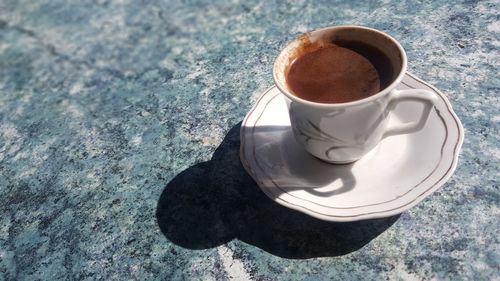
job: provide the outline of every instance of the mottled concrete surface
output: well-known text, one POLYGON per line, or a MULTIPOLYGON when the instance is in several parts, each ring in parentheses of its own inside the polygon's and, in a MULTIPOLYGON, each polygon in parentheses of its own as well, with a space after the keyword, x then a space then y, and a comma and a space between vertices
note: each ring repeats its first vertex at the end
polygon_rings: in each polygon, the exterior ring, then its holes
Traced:
POLYGON ((356 4, 346 1, 161 1, 97 0, 93 1, 25 0, 0 0, 0 280, 44 280, 67 279, 92 280, 358 280, 362 279, 419 280, 489 280, 499 278, 500 248, 499 238, 500 95, 500 31, 500 1, 368 1, 356 4), (387 32, 399 40, 408 52, 410 71, 441 89, 449 98, 467 133, 456 173, 447 184, 416 207, 398 217, 351 224, 334 224, 316 220, 279 206, 267 199, 242 169, 238 159, 239 123, 260 93, 272 85, 271 68, 274 58, 287 41, 305 31, 334 24, 364 24, 387 32))

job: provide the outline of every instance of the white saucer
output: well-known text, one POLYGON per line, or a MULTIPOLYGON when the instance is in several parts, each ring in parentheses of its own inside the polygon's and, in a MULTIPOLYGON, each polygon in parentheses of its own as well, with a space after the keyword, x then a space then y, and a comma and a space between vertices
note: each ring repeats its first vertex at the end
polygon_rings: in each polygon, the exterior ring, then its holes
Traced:
MULTIPOLYGON (((463 128, 446 97, 435 88, 412 75, 407 73, 398 89, 421 88, 436 92, 440 98, 432 112, 425 127, 420 131, 405 135, 392 136, 385 139, 363 158, 352 164, 340 165, 327 164, 311 156, 296 143, 291 130, 286 104, 283 96, 277 88, 273 87, 266 91, 247 115, 241 126, 241 140, 240 157, 244 167, 258 184, 265 194, 281 205, 303 212, 317 218, 330 221, 352 221, 391 216, 402 212, 414 206, 445 183, 449 179, 456 167, 459 153, 463 140, 463 128)), ((392 114, 390 122, 406 122, 418 119, 421 110, 420 105, 409 102, 400 104, 392 114)))

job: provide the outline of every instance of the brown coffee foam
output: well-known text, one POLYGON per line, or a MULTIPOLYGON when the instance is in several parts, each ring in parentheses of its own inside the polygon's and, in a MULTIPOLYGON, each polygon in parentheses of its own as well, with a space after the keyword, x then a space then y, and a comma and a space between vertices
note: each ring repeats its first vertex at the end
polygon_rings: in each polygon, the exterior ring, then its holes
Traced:
POLYGON ((330 43, 326 41, 322 40, 315 41, 315 42, 311 41, 310 37, 310 33, 306 33, 297 38, 297 47, 291 50, 288 56, 288 62, 285 67, 285 76, 287 76, 291 66, 296 59, 301 56, 307 53, 312 52, 330 43))
POLYGON ((378 92, 381 90, 380 80, 376 69, 367 58, 351 50, 326 41, 311 42, 307 34, 299 38, 300 44, 289 57, 291 62, 287 66, 285 71, 287 83, 294 95, 310 101, 324 103, 341 103, 353 101, 365 98, 378 92))

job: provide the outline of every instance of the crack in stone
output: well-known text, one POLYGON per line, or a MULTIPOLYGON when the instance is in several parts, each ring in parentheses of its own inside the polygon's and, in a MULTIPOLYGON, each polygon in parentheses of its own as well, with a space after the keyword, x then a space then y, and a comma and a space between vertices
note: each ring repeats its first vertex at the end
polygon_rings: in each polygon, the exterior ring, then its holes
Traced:
POLYGON ((148 67, 139 72, 132 75, 126 75, 121 71, 117 69, 108 67, 98 67, 86 61, 82 60, 76 60, 65 54, 57 50, 56 46, 50 43, 46 42, 36 34, 36 32, 21 26, 11 24, 7 21, 0 19, 0 29, 10 29, 25 35, 31 38, 37 42, 43 49, 53 56, 63 61, 68 63, 74 67, 79 70, 85 69, 89 69, 98 72, 105 72, 119 79, 123 80, 127 78, 138 79, 144 75, 148 72, 154 70, 158 70, 162 76, 165 76, 163 82, 166 82, 172 78, 172 71, 159 67, 148 67))
POLYGON ((103 71, 109 73, 114 76, 120 79, 125 79, 126 75, 117 69, 106 67, 103 68, 97 67, 86 61, 82 60, 76 60, 67 55, 60 52, 57 49, 53 44, 46 42, 41 38, 33 31, 29 29, 17 25, 13 25, 8 22, 4 20, 0 19, 0 29, 10 29, 16 31, 29 37, 33 39, 38 42, 41 47, 53 56, 62 60, 63 61, 68 63, 79 70, 81 70, 84 68, 97 71, 103 71))

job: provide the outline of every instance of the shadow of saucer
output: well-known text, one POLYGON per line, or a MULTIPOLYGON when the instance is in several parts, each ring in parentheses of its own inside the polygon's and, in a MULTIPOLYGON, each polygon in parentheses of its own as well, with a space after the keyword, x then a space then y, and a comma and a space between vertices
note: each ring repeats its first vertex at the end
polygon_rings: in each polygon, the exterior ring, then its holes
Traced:
POLYGON ((168 183, 161 195, 158 203, 156 215, 158 224, 163 234, 172 242, 182 247, 190 249, 205 249, 218 246, 235 238, 260 248, 274 255, 286 258, 299 259, 318 257, 343 255, 358 250, 395 223, 399 215, 386 218, 345 223, 338 223, 323 221, 284 207, 272 201, 263 193, 241 165, 239 158, 240 138, 240 123, 230 130, 210 161, 197 164, 183 171, 168 183))

